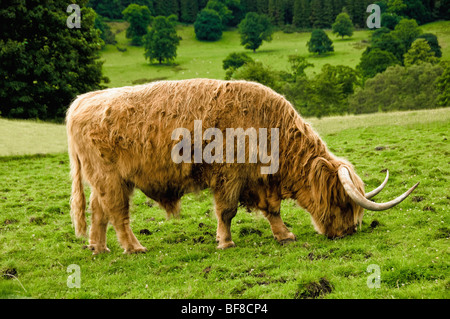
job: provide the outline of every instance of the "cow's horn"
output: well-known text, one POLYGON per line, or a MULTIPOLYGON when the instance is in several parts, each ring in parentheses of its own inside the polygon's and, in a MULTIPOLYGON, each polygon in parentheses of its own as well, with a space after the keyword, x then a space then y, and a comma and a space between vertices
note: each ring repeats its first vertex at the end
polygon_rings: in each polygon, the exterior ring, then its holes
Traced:
POLYGON ((346 192, 353 201, 362 207, 369 210, 375 211, 379 211, 386 210, 393 207, 401 202, 410 195, 410 194, 419 184, 418 182, 406 192, 400 196, 395 199, 385 203, 376 203, 369 200, 360 193, 355 186, 352 181, 349 174, 347 167, 343 166, 339 168, 338 173, 339 179, 344 187, 346 192))
POLYGON ((386 177, 382 184, 375 189, 370 192, 365 194, 365 196, 368 200, 376 195, 384 188, 388 181, 389 177, 389 172, 390 171, 386 170, 386 177))

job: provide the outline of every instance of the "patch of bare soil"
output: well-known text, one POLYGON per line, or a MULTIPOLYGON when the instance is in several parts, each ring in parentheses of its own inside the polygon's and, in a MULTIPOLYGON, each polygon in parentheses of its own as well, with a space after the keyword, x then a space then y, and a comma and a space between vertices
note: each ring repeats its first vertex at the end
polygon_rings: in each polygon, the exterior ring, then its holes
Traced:
POLYGON ((297 291, 294 297, 296 299, 313 299, 320 298, 327 294, 332 292, 333 288, 332 284, 325 278, 321 278, 318 282, 314 281, 301 286, 299 290, 300 291, 297 291))

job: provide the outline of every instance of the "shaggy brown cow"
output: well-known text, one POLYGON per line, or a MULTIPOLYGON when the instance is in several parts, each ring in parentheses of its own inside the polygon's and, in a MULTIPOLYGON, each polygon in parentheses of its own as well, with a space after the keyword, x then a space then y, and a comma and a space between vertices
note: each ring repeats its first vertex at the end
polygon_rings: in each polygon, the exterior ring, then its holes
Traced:
MULTIPOLYGON (((297 239, 280 218, 280 201, 290 197, 310 213, 314 227, 318 232, 332 238, 353 234, 363 217, 363 209, 384 210, 398 204, 412 192, 417 184, 401 196, 390 202, 380 204, 367 200, 381 190, 387 180, 377 189, 365 195, 363 182, 356 174, 351 164, 334 156, 308 123, 304 122, 288 101, 272 90, 260 84, 243 81, 225 81, 202 79, 180 81, 165 81, 130 87, 116 88, 88 93, 78 97, 67 112, 67 127, 72 179, 71 215, 77 235, 86 235, 85 200, 83 189, 83 179, 91 185, 90 203, 92 216, 89 238, 90 248, 96 253, 107 251, 106 232, 108 221, 114 226, 120 243, 127 253, 147 251, 136 238, 129 225, 129 198, 135 186, 156 201, 171 215, 178 215, 183 194, 208 188, 213 192, 218 225, 217 232, 218 248, 234 247, 229 226, 240 204, 250 209, 259 209, 268 220, 276 240, 283 242, 297 239), (170 154, 179 141, 171 139, 175 129, 186 128, 193 133, 195 120, 201 120, 202 128, 217 128, 225 134, 227 128, 279 128, 279 168, 274 174, 261 174, 262 163, 199 162, 193 161, 176 163, 170 154)), ((207 146, 209 140, 203 139, 201 147, 207 146)), ((246 140, 246 155, 249 148, 246 140)))

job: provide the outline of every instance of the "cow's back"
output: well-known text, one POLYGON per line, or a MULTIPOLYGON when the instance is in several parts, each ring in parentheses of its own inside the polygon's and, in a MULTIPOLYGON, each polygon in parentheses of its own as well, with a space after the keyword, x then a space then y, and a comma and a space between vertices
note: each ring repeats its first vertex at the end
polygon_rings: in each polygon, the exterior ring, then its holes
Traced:
POLYGON ((125 180, 133 181, 141 190, 147 188, 149 193, 153 190, 168 189, 184 185, 182 192, 198 187, 204 188, 212 181, 205 181, 204 170, 191 163, 176 164, 171 157, 171 150, 178 141, 172 140, 172 132, 178 128, 185 128, 194 133, 194 120, 201 120, 203 131, 208 128, 219 128, 225 137, 226 128, 260 128, 281 127, 286 119, 286 113, 290 119, 295 116, 292 107, 284 98, 268 88, 256 83, 241 81, 224 81, 203 79, 177 81, 165 81, 136 86, 110 89, 88 93, 81 96, 74 102, 68 112, 67 118, 68 132, 84 159, 95 170, 115 169, 125 180))

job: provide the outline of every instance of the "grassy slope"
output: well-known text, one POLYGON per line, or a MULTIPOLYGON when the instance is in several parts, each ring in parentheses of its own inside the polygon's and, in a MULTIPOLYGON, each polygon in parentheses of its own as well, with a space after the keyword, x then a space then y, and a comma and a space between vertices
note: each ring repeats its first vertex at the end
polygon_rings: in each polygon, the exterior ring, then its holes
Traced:
POLYGON ((55 124, 30 121, 11 120, 1 119, 0 117, 0 156, 22 155, 26 154, 49 153, 57 153, 67 151, 67 143, 66 130, 64 125, 55 124))
MULTIPOLYGON (((178 33, 182 40, 177 52, 176 66, 168 65, 151 65, 144 59, 143 48, 127 46, 127 52, 120 52, 112 45, 107 45, 102 54, 105 61, 104 68, 105 73, 111 80, 110 87, 131 85, 133 80, 145 79, 149 80, 162 78, 171 79, 182 79, 199 77, 223 79, 225 75, 222 65, 222 61, 230 52, 246 52, 253 58, 260 61, 276 70, 288 70, 287 56, 291 54, 300 54, 308 57, 310 62, 314 63, 314 68, 307 69, 307 73, 319 72, 324 64, 356 66, 366 45, 362 41, 367 40, 370 34, 370 30, 356 31, 352 38, 339 39, 327 31, 329 37, 333 40, 335 52, 320 57, 308 53, 306 43, 310 37, 310 33, 297 33, 287 34, 280 32, 275 32, 272 42, 264 43, 256 53, 244 49, 240 44, 239 34, 236 30, 224 32, 222 39, 216 42, 204 42, 196 40, 193 26, 178 26, 178 33)), ((430 23, 421 27, 424 32, 432 32, 436 34, 442 47, 444 59, 450 59, 450 21, 430 23)), ((129 41, 125 37, 125 30, 115 35, 120 45, 125 47, 129 41)), ((112 25, 113 30, 123 30, 125 24, 116 23, 112 25)))
POLYGON ((376 197, 380 201, 385 201, 401 193, 418 180, 422 183, 412 197, 394 209, 384 212, 366 212, 361 232, 340 240, 329 240, 315 233, 307 213, 290 201, 283 202, 282 215, 287 224, 298 237, 298 242, 282 247, 274 241, 267 222, 260 214, 239 210, 232 227, 233 238, 238 247, 224 251, 216 251, 214 237, 216 224, 211 197, 207 191, 182 197, 182 219, 166 221, 162 210, 152 203, 139 191, 134 195, 131 226, 138 238, 150 251, 144 255, 123 255, 111 226, 108 231, 108 243, 111 253, 93 257, 90 251, 81 248, 88 242, 76 238, 70 220, 68 199, 70 195, 69 162, 66 154, 56 155, 0 158, 0 274, 13 273, 18 279, 0 278, 0 297, 71 298, 297 298, 307 295, 308 283, 326 278, 334 288, 322 298, 449 298, 449 249, 450 223, 448 188, 448 160, 450 153, 448 130, 450 122, 449 109, 324 119, 314 123, 333 152, 350 160, 371 190, 383 180, 382 168, 390 168, 391 178, 386 190, 376 197), (72 263, 81 267, 81 288, 68 289, 67 284, 67 268, 72 263), (369 289, 366 283, 368 278, 367 267, 374 264, 381 268, 381 289, 369 289), (141 229, 149 229, 150 235, 139 234, 141 229), (380 223, 377 227, 370 227, 374 219, 380 223), (382 151, 374 150, 383 145, 382 151))
MULTIPOLYGON (((0 297, 69 298, 292 298, 304 296, 309 283, 324 277, 333 284, 333 291, 322 298, 448 298, 450 289, 448 249, 449 234, 448 159, 450 152, 448 141, 449 109, 342 117, 309 120, 326 141, 333 152, 352 161, 370 190, 384 178, 381 169, 390 168, 391 180, 386 190, 376 198, 381 201, 389 200, 419 179, 422 183, 413 196, 396 208, 386 212, 366 212, 362 232, 342 240, 328 240, 314 232, 308 214, 289 201, 282 203, 283 218, 300 240, 288 246, 279 246, 273 239, 267 223, 258 213, 248 214, 241 210, 233 222, 232 232, 238 248, 217 252, 214 241, 215 223, 212 200, 207 191, 183 197, 182 219, 167 221, 161 209, 149 202, 141 192, 137 191, 133 200, 132 226, 139 239, 150 251, 145 255, 122 256, 113 228, 108 230, 108 243, 111 253, 95 257, 81 247, 88 242, 74 237, 69 214, 70 180, 67 154, 51 155, 0 157, 0 274, 14 274, 17 279, 0 276, 0 297), (67 266, 71 264, 80 264, 82 280, 80 289, 67 289, 67 266), (381 267, 381 289, 369 289, 366 284, 370 263, 381 267), (148 229, 152 235, 139 234, 140 229, 148 229), (373 220, 380 221, 377 227, 370 227, 373 220), (384 146, 380 152, 374 149, 378 146, 384 146)), ((183 40, 178 52, 177 66, 155 66, 144 62, 142 49, 130 47, 124 54, 109 45, 104 52, 106 74, 112 79, 111 86, 129 85, 135 79, 208 77, 223 78, 222 61, 229 52, 243 51, 236 32, 226 32, 220 43, 203 43, 195 40, 192 27, 181 27, 179 33, 183 40)), ((0 156, 8 155, 63 152, 67 149, 64 126, 22 121, 0 120, 0 156)), ((305 44, 309 34, 290 34, 276 33, 272 43, 267 43, 253 56, 276 69, 287 68, 286 55, 295 53, 306 54, 305 44)), ((309 56, 317 72, 324 63, 356 65, 363 49, 356 49, 354 44, 367 37, 369 31, 360 31, 350 40, 334 40, 336 53, 323 57, 309 56)), ((436 32, 444 52, 444 58, 449 59, 450 27, 448 21, 423 25, 424 32, 436 32)), ((126 43, 123 32, 118 34, 119 42, 126 43)))

